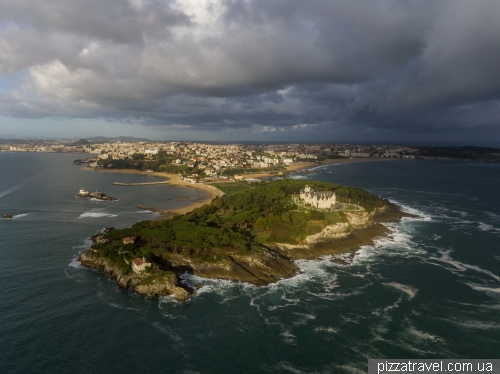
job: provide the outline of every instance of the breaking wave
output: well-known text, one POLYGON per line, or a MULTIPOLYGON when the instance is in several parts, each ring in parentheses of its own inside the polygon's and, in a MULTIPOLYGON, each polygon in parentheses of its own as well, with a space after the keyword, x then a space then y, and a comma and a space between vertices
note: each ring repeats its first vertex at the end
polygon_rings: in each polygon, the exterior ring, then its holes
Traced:
POLYGON ((90 212, 84 212, 86 213, 82 213, 78 218, 93 218, 110 217, 117 217, 117 215, 108 213, 90 212))
POLYGON ((305 175, 290 175, 286 177, 289 179, 300 180, 304 180, 309 179, 309 176, 305 175))

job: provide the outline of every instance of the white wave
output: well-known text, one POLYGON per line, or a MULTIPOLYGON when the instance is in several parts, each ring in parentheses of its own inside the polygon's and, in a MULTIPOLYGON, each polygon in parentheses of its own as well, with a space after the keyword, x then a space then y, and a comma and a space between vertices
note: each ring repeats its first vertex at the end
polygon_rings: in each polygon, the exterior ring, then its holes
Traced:
POLYGON ((68 274, 68 273, 65 269, 64 271, 65 273, 68 278, 73 279, 74 277, 68 274))
POLYGON ((487 309, 500 310, 500 304, 479 304, 467 303, 463 303, 451 300, 446 300, 447 302, 454 303, 461 305, 468 306, 472 306, 474 307, 487 309))
POLYGON ((441 236, 437 234, 433 234, 432 240, 436 241, 442 238, 441 237, 441 236))
POLYGON ((222 296, 234 296, 231 292, 238 289, 242 289, 248 291, 253 291, 257 290, 257 287, 251 284, 247 283, 235 282, 230 280, 209 278, 205 278, 191 274, 185 273, 179 277, 181 282, 192 289, 196 289, 196 285, 200 283, 201 288, 197 289, 196 296, 206 293, 214 293, 218 294, 222 296))
POLYGON ((110 302, 107 304, 115 308, 120 309, 127 310, 131 310, 139 312, 140 310, 136 308, 128 307, 123 306, 115 303, 110 302))
POLYGON ((402 222, 398 223, 385 223, 384 225, 389 228, 391 232, 388 235, 375 239, 373 245, 368 245, 362 246, 357 250, 355 255, 351 264, 355 266, 361 265, 365 265, 379 261, 380 256, 388 257, 407 257, 422 256, 426 254, 426 250, 422 248, 413 242, 413 232, 414 228, 411 222, 402 222))
POLYGON ((385 342, 396 347, 412 352, 425 357, 425 356, 434 355, 435 353, 434 351, 421 349, 415 346, 415 342, 413 340, 409 343, 406 342, 400 339, 398 339, 393 341, 391 340, 385 340, 385 342))
POLYGON ((406 217, 403 219, 408 220, 414 220, 423 221, 427 222, 432 221, 432 217, 422 211, 404 204, 398 201, 393 199, 389 199, 389 201, 401 207, 401 210, 404 212, 418 216, 418 217, 414 218, 406 217))
POLYGON ((357 315, 354 317, 347 317, 343 315, 340 315, 344 323, 350 323, 359 324, 360 322, 361 316, 357 315))
POLYGON ((293 314, 296 315, 300 317, 301 318, 297 321, 294 321, 293 324, 296 325, 302 325, 307 323, 308 321, 317 319, 315 318, 317 317, 311 314, 301 313, 297 313, 297 312, 293 314))
POLYGON ((305 175, 290 175, 286 177, 290 179, 300 180, 305 179, 303 180, 308 179, 309 179, 309 176, 305 175))
POLYGON ((314 329, 314 331, 319 332, 325 332, 329 333, 334 334, 338 333, 340 330, 336 328, 328 326, 327 327, 319 326, 314 329))
POLYGON ((18 219, 26 216, 30 214, 29 213, 26 213, 22 214, 16 215, 11 218, 15 219, 18 219))
POLYGON ((488 323, 487 321, 467 320, 461 319, 458 321, 453 319, 441 318, 441 319, 445 321, 464 328, 471 329, 487 330, 500 329, 500 324, 496 323, 497 322, 488 323))
POLYGON ((271 368, 272 373, 273 372, 277 369, 281 371, 286 370, 284 371, 289 372, 295 374, 306 374, 307 372, 302 370, 295 367, 291 364, 287 362, 281 362, 277 364, 276 367, 271 368))
POLYGON ((84 212, 86 213, 82 213, 78 218, 93 218, 110 217, 117 217, 117 215, 108 213, 92 212, 84 212))
POLYGON ((156 322, 152 325, 166 335, 170 337, 174 342, 178 343, 182 341, 182 338, 177 334, 173 331, 173 329, 163 326, 158 322, 156 322))
POLYGON ((496 288, 482 286, 471 283, 465 283, 473 289, 477 291, 482 291, 487 293, 500 294, 500 287, 496 288))
POLYGON ((410 300, 417 294, 418 290, 416 287, 406 285, 395 282, 390 282, 388 283, 381 283, 383 284, 390 287, 394 288, 408 295, 409 300, 410 300))
MULTIPOLYGON (((334 367, 337 367, 342 369, 342 371, 354 374, 365 374, 366 372, 364 369, 360 368, 350 365, 338 365, 334 364, 334 367)), ((331 372, 335 372, 338 370, 333 370, 335 371, 328 371, 331 372)))
POLYGON ((335 164, 331 164, 329 165, 322 165, 314 167, 309 168, 306 170, 310 171, 321 170, 325 169, 330 166, 334 165, 335 164))
POLYGON ((285 330, 279 335, 282 336, 283 336, 283 341, 287 344, 294 344, 295 342, 296 336, 292 334, 289 330, 285 330))
POLYGON ((484 212, 488 215, 494 219, 499 220, 500 220, 500 215, 492 212, 484 212))
POLYGON ((282 305, 275 305, 277 304, 268 307, 268 310, 273 311, 275 311, 279 309, 286 308, 290 306, 294 306, 298 305, 301 300, 299 299, 290 299, 286 298, 284 295, 279 299, 282 300, 286 303, 282 305))
POLYGON ((79 254, 75 255, 77 256, 74 256, 69 264, 70 267, 77 269, 84 269, 84 268, 78 260, 79 254))
POLYGON ((436 336, 417 329, 412 325, 411 326, 407 331, 411 336, 412 338, 409 340, 414 340, 415 338, 418 340, 425 340, 438 341, 443 340, 436 336))
MULTIPOLYGON (((393 303, 383 308, 375 309, 370 313, 377 316, 384 316, 387 322, 393 319, 387 315, 387 311, 388 312, 393 309, 398 308, 402 301, 402 296, 399 296, 397 300, 393 303)), ((387 330, 388 331, 383 331, 385 332, 389 331, 387 330)))
POLYGON ((467 269, 475 271, 481 273, 485 274, 500 282, 500 276, 495 275, 491 271, 480 268, 479 266, 463 263, 459 261, 453 260, 450 254, 453 251, 452 250, 438 251, 442 254, 440 258, 434 257, 430 257, 430 260, 438 261, 444 263, 451 265, 458 271, 466 271, 467 269))
MULTIPOLYGON (((309 260, 296 260, 295 263, 300 269, 302 273, 297 275, 296 277, 304 276, 302 280, 309 279, 312 277, 319 279, 324 279, 335 280, 337 276, 330 271, 334 269, 335 265, 331 260, 334 257, 330 256, 325 256, 317 259, 309 260)), ((291 283, 295 283, 291 278, 282 281, 288 281, 291 283)))
POLYGON ((479 223, 479 227, 477 228, 481 231, 490 232, 500 232, 500 228, 497 228, 489 224, 488 224, 481 222, 477 222, 479 223))

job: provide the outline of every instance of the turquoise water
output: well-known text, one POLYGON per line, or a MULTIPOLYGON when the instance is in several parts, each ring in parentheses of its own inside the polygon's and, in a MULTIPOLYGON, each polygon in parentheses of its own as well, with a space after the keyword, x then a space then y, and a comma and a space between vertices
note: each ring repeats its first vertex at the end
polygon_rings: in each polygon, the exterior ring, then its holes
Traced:
POLYGON ((103 275, 81 267, 76 260, 78 254, 88 248, 90 235, 107 226, 127 226, 141 219, 155 218, 154 214, 140 212, 135 205, 142 204, 168 209, 183 206, 177 196, 187 196, 192 201, 203 198, 203 192, 164 185, 137 187, 112 186, 111 181, 138 182, 157 179, 150 176, 89 172, 71 164, 76 155, 30 154, 0 154, 0 212, 14 214, 13 221, 0 220, 0 347, 0 365, 5 373, 127 373, 150 372, 187 373, 349 373, 366 372, 367 358, 498 358, 500 342, 500 213, 500 164, 424 161, 390 161, 336 165, 314 169, 311 173, 295 174, 293 178, 326 180, 362 187, 396 202, 422 217, 388 225, 392 235, 360 250, 350 266, 338 265, 325 258, 314 261, 298 261, 304 273, 264 288, 216 280, 202 280, 189 275, 184 281, 204 283, 201 292, 187 303, 179 304, 169 297, 150 300, 120 289, 103 275), (116 202, 91 201, 75 197, 76 190, 81 188, 96 189, 121 199, 116 202))

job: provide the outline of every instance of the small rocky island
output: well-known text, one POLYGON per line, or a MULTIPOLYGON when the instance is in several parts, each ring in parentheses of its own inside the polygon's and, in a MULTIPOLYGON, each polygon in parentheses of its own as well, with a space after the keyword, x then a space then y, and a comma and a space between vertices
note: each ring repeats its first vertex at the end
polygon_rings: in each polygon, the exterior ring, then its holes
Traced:
POLYGON ((189 213, 163 220, 138 222, 129 228, 113 230, 109 229, 92 237, 94 243, 89 250, 79 256, 82 265, 101 271, 116 281, 121 287, 130 288, 149 297, 172 294, 180 301, 188 300, 190 293, 195 293, 178 282, 179 276, 186 272, 208 278, 218 278, 251 283, 257 285, 266 285, 295 275, 300 270, 293 262, 298 259, 313 259, 321 256, 352 251, 360 246, 373 243, 374 238, 387 234, 388 230, 381 222, 395 221, 403 217, 412 215, 402 212, 399 207, 362 189, 317 181, 280 180, 261 184, 248 191, 219 198, 189 213))
POLYGON ((98 200, 109 201, 114 201, 119 200, 114 197, 108 196, 105 194, 97 191, 93 192, 90 192, 84 189, 80 189, 78 193, 77 194, 78 197, 90 198, 94 198, 98 200))

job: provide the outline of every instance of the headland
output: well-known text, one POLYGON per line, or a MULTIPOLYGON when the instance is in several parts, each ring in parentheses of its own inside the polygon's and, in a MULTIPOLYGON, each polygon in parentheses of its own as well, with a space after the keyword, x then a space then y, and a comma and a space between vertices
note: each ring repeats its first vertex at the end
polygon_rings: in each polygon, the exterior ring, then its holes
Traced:
POLYGON ((300 259, 311 259, 327 255, 352 251, 388 233, 388 229, 380 223, 413 216, 404 212, 396 205, 361 189, 317 181, 306 181, 288 180, 260 183, 248 191, 231 195, 217 196, 211 202, 182 215, 175 216, 168 220, 141 221, 126 229, 114 230, 93 237, 94 245, 79 257, 81 264, 103 272, 122 286, 151 297, 172 294, 179 300, 185 300, 197 290, 184 289, 177 281, 179 276, 187 272, 201 277, 226 279, 259 285, 266 285, 295 275, 299 270, 294 261, 300 259))

